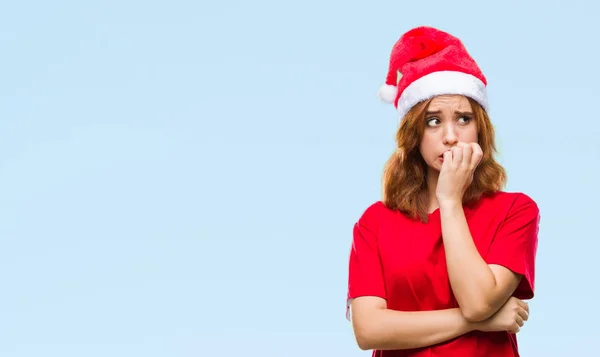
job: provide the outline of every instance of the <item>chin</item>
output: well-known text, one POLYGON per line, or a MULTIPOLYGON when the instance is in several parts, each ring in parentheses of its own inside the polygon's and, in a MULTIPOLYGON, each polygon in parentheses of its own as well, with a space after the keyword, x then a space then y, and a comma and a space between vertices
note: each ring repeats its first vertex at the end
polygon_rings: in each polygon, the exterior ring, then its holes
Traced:
POLYGON ((434 160, 436 161, 431 162, 427 162, 427 165, 429 169, 437 172, 441 171, 442 164, 439 160, 439 159, 434 160))

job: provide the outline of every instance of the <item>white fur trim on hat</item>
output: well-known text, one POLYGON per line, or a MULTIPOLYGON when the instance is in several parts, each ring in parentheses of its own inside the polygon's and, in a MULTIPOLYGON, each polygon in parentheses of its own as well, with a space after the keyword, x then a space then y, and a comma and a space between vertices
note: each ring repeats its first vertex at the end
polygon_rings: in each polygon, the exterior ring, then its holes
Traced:
POLYGON ((413 106, 423 101, 439 95, 450 94, 454 94, 463 95, 471 98, 476 101, 487 111, 489 110, 488 103, 486 86, 481 80, 472 75, 456 71, 440 71, 431 73, 420 78, 411 83, 402 93, 399 98, 397 106, 400 120, 404 117, 413 106))

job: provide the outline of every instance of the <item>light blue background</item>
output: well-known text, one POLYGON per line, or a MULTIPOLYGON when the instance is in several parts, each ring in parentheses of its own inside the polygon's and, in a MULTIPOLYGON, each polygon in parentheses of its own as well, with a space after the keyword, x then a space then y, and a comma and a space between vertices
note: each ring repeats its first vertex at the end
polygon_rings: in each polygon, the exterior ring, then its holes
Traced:
POLYGON ((488 77, 492 118, 497 128, 501 162, 509 173, 508 191, 525 191, 539 203, 542 214, 537 274, 537 298, 531 302, 531 318, 519 336, 523 356, 595 356, 598 334, 598 181, 600 121, 597 111, 599 94, 598 5, 591 1, 486 2, 478 1, 283 2, 279 1, 63 1, 4 1, 0 12, 0 357, 184 356, 367 356, 358 349, 344 315, 348 257, 353 223, 371 203, 379 199, 381 169, 394 148, 397 120, 393 108, 378 101, 375 93, 385 77, 389 52, 400 33, 421 24, 436 26, 461 37, 488 77))

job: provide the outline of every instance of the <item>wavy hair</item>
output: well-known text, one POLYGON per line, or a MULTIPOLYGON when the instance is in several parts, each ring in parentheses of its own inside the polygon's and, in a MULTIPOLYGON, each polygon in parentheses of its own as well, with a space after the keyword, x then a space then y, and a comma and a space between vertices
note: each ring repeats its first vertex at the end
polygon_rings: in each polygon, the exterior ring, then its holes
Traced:
MULTIPOLYGON (((382 179, 383 193, 383 204, 392 209, 398 209, 412 218, 427 222, 428 215, 429 197, 427 182, 428 167, 420 153, 419 147, 424 131, 426 110, 432 100, 427 100, 413 107, 403 118, 396 135, 397 149, 388 160, 385 166, 382 179)), ((478 142, 483 152, 483 158, 474 173, 473 181, 466 191, 463 197, 463 204, 477 200, 484 195, 496 192, 503 188, 507 179, 505 169, 495 160, 494 155, 497 151, 495 143, 495 132, 488 115, 482 107, 475 101, 468 98, 473 110, 473 118, 477 124, 478 132, 478 142)))

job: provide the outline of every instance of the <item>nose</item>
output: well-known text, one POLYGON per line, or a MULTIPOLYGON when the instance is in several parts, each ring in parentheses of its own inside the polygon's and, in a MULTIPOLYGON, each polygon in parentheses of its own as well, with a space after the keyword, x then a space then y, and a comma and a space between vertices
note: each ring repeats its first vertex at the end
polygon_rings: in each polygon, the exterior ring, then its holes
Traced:
POLYGON ((450 146, 455 145, 458 141, 458 137, 456 134, 455 129, 453 125, 446 125, 444 128, 443 139, 444 145, 446 145, 450 146))

